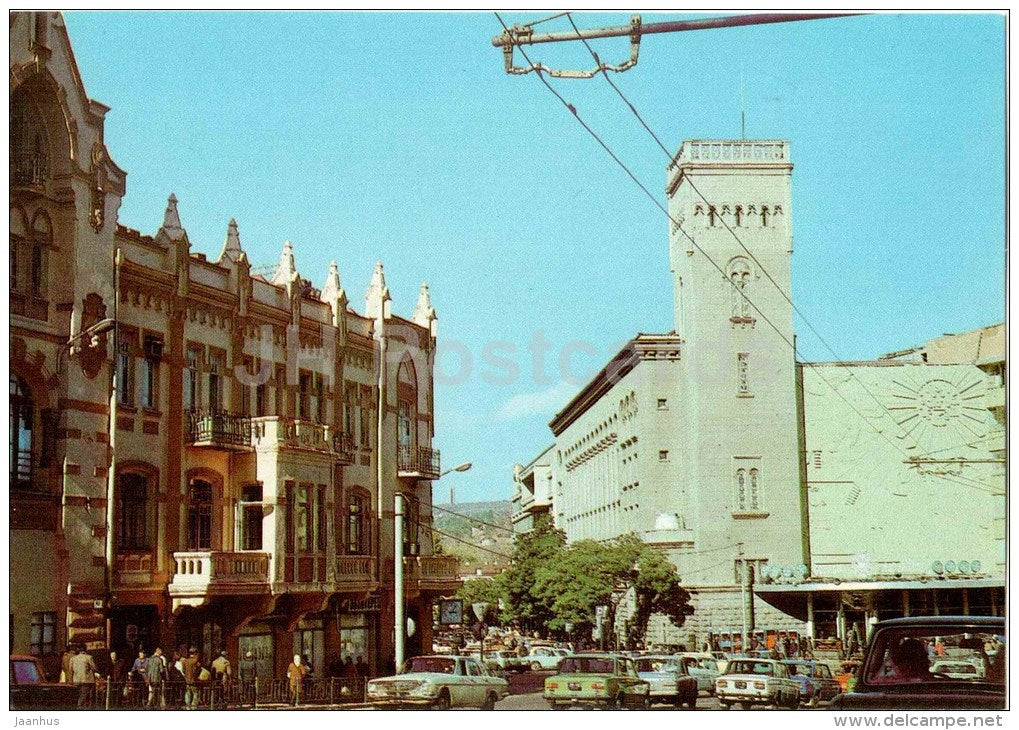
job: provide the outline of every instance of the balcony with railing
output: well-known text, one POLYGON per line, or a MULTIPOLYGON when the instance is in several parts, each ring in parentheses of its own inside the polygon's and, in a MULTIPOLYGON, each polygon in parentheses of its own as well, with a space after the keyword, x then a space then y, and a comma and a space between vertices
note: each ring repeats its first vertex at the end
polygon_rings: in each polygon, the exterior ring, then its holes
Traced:
POLYGON ((688 140, 683 143, 675 161, 681 164, 688 162, 778 163, 789 163, 789 143, 782 140, 688 140))
POLYGON ((332 456, 339 464, 351 464, 354 457, 354 443, 350 435, 333 429, 326 425, 309 420, 274 416, 252 418, 250 444, 257 448, 265 448, 288 449, 310 451, 332 456))
POLYGON ((175 605, 199 605, 208 597, 222 595, 257 595, 269 592, 269 554, 260 552, 188 551, 190 552, 173 552, 174 576, 167 589, 175 605))
POLYGON ((39 190, 44 187, 48 172, 47 156, 42 152, 31 150, 15 150, 10 152, 10 187, 15 188, 25 188, 39 190))
POLYGON ((196 447, 218 449, 232 451, 245 451, 251 449, 251 419, 245 416, 219 411, 209 411, 193 410, 187 413, 187 442, 196 447))
POLYGON ((399 478, 422 479, 435 479, 439 477, 441 471, 440 450, 424 447, 414 447, 407 445, 400 445, 398 451, 398 474, 399 478))
POLYGON ((405 579, 417 584, 418 588, 424 590, 455 590, 460 586, 459 569, 459 560, 456 556, 442 555, 404 557, 405 579))
POLYGON ((335 565, 336 581, 340 587, 349 586, 358 586, 373 583, 377 580, 375 567, 376 563, 375 558, 365 555, 346 555, 337 557, 335 565))

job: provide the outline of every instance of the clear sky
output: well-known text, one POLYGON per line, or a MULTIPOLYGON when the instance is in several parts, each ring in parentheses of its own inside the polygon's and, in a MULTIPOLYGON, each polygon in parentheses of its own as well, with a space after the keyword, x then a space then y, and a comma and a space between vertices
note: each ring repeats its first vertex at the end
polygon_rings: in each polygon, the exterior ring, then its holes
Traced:
MULTIPOLYGON (((113 160, 129 174, 119 222, 154 235, 172 191, 194 250, 217 256, 231 216, 254 265, 276 263, 284 239, 293 242, 299 273, 320 287, 334 258, 353 306, 360 310, 375 260, 383 260, 396 314, 411 315, 421 282, 430 283, 442 343, 436 378, 436 440, 446 467, 470 460, 475 467, 435 484, 437 502, 455 486, 457 502, 510 498, 513 463, 526 463, 553 439, 546 423, 581 385, 634 333, 673 330, 667 220, 533 75, 508 76, 490 39, 502 29, 493 13, 70 13, 65 17, 87 92, 109 106, 105 139, 113 160)), ((790 139, 793 159, 793 301, 843 360, 864 359, 1004 319, 1005 304, 1005 23, 1002 14, 897 14, 646 36, 637 67, 613 78, 670 150, 689 138, 739 137, 741 77, 745 88, 748 138, 790 139)), ((666 157, 603 79, 551 81, 663 203, 666 157)), ((532 47, 531 58, 552 66, 593 66, 583 46, 573 43, 532 47)), ((795 323, 801 360, 835 360, 799 318, 795 323)), ((594 42, 606 62, 628 57, 626 38, 594 42)), ((629 15, 575 14, 580 27, 627 24, 629 15)), ((508 24, 538 21, 540 13, 504 15, 508 24)), ((675 14, 644 14, 645 23, 682 18, 675 14)), ((562 18, 537 30, 567 30, 562 18)))

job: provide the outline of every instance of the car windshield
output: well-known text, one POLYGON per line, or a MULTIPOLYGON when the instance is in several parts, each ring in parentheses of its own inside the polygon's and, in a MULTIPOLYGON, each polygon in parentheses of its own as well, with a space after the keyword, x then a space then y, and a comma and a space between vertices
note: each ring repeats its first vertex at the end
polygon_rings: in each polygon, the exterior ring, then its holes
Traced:
POLYGON ((604 657, 567 657, 562 660, 559 667, 560 673, 584 674, 611 674, 613 671, 613 659, 604 657))
POLYGON ((456 674, 456 660, 451 658, 428 656, 430 657, 417 657, 413 658, 407 668, 406 673, 431 673, 456 674))
POLYGON ((967 630, 965 626, 933 626, 929 627, 897 627, 880 630, 876 636, 863 673, 865 683, 876 685, 894 685, 949 682, 962 680, 1004 686, 1006 643, 1004 634, 995 634, 987 631, 967 630))
POLYGON ((635 660, 636 666, 638 672, 667 672, 674 673, 679 671, 674 659, 663 657, 645 657, 635 660))
POLYGON ((749 674, 766 675, 771 676, 774 672, 774 668, 772 664, 768 662, 760 662, 749 660, 732 660, 729 665, 727 671, 728 674, 749 674))

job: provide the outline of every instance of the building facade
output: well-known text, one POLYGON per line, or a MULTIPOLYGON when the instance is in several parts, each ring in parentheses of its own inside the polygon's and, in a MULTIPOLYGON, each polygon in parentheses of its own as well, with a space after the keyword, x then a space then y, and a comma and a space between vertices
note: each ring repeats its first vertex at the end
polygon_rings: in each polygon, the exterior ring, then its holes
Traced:
POLYGON ((404 494, 408 512, 404 537, 408 612, 418 630, 408 640, 409 653, 430 649, 431 600, 459 585, 455 562, 431 553, 431 483, 441 471, 434 439, 432 367, 437 319, 424 285, 411 318, 394 315, 380 262, 369 285, 362 314, 351 308, 334 262, 319 290, 298 272, 289 241, 270 277, 253 274, 235 221, 231 220, 216 260, 194 250, 171 194, 159 230, 149 236, 116 223, 127 175, 112 162, 103 140, 104 105, 87 99, 59 13, 13 13, 11 25, 11 620, 14 651, 54 657, 70 642, 133 654, 138 648, 196 646, 207 660, 224 647, 232 657, 251 649, 266 671, 281 673, 294 653, 305 653, 318 677, 331 654, 361 656, 378 669, 393 655, 394 494, 404 494))
MULTIPOLYGON (((716 641, 725 649, 739 643, 744 629, 761 640, 781 632, 847 639, 879 618, 918 612, 1001 612, 1004 600, 1004 347, 997 327, 887 357, 916 360, 829 364, 796 363, 790 292, 792 244, 791 146, 785 141, 699 140, 685 142, 668 169, 671 268, 673 273, 675 332, 637 336, 550 421, 555 445, 533 463, 548 462, 553 484, 552 515, 569 540, 606 540, 631 532, 666 551, 692 595, 695 612, 679 630, 657 615, 647 629, 648 642, 696 646, 716 641)), ((522 516, 529 490, 518 482, 522 516)))
POLYGON ((512 511, 511 520, 515 532, 521 534, 531 531, 540 520, 549 518, 552 503, 553 485, 553 474, 551 460, 554 456, 554 445, 549 447, 525 466, 517 465, 514 471, 514 493, 512 499, 512 511))

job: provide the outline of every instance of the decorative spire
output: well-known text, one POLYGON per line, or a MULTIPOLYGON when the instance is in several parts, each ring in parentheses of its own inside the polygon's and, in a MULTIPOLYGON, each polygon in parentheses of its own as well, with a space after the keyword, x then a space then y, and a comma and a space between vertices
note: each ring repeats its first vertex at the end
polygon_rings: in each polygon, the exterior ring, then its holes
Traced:
POLYGON ((378 261, 372 276, 371 282, 366 293, 365 317, 379 319, 384 318, 386 313, 386 303, 390 301, 390 295, 385 283, 384 271, 382 262, 378 261))
POLYGON ((429 328, 431 324, 437 317, 431 302, 428 285, 424 282, 421 286, 419 297, 413 316, 413 321, 423 327, 429 328))
POLYGON ((177 208, 177 198, 172 192, 168 199, 167 207, 164 216, 164 220, 160 230, 164 232, 171 240, 177 240, 186 234, 182 227, 177 208))
POLYGON ((327 303, 331 303, 343 292, 339 276, 337 263, 335 260, 330 263, 329 270, 326 281, 321 294, 321 300, 327 303))
POLYGON ((296 274, 295 264, 291 242, 285 241, 276 270, 270 282, 272 284, 278 286, 286 286, 293 278, 296 274))
POLYGON ((222 250, 217 263, 221 263, 226 259, 233 262, 237 262, 244 253, 241 246, 236 220, 231 217, 222 250))

